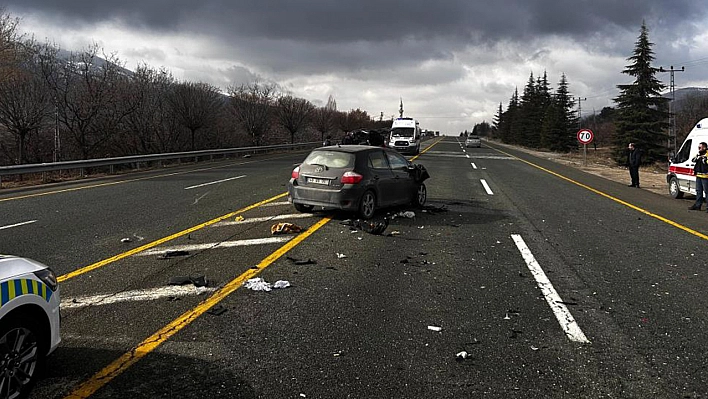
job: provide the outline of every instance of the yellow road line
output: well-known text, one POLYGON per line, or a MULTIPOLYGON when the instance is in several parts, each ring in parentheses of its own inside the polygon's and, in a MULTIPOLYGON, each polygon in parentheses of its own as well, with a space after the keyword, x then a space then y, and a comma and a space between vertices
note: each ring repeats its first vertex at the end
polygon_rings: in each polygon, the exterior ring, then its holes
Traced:
POLYGON ((182 329, 186 327, 198 317, 242 286, 245 281, 255 276, 331 220, 329 217, 325 217, 308 229, 265 258, 258 264, 256 269, 250 269, 228 283, 194 308, 186 312, 143 341, 131 351, 127 352, 87 380, 64 399, 85 399, 125 371, 131 366, 151 352, 182 329))
POLYGON ((229 218, 233 217, 239 214, 281 198, 287 195, 287 193, 283 193, 270 198, 208 221, 171 235, 143 245, 141 246, 95 263, 81 268, 58 277, 57 281, 62 282, 86 273, 125 258, 172 240, 186 235, 229 218))
POLYGON ((410 157, 410 161, 413 161, 426 152, 441 141, 444 139, 442 137, 427 147, 418 154, 411 158, 410 157))
POLYGON ((594 193, 623 205, 675 227, 705 240, 708 240, 708 235, 704 234, 675 222, 660 215, 651 212, 613 196, 581 183, 560 174, 508 153, 497 148, 490 147, 499 152, 523 162, 529 165, 552 175, 569 182, 586 189, 594 193))

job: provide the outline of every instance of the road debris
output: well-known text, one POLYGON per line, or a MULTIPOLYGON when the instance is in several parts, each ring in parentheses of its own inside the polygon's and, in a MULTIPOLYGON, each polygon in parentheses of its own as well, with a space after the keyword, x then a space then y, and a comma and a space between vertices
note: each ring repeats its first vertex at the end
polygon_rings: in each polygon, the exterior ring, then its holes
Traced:
POLYGON ((406 218, 411 219, 415 218, 416 214, 412 211, 401 211, 391 216, 391 219, 394 219, 398 217, 401 218, 406 218))
POLYGON ((221 315, 227 311, 227 308, 220 304, 217 304, 211 308, 205 313, 207 313, 211 315, 217 316, 221 315))
POLYGON ((131 241, 131 239, 127 237, 125 238, 123 238, 119 241, 122 243, 130 243, 131 241))
POLYGON ((157 258, 163 259, 167 259, 177 257, 188 256, 190 255, 189 251, 179 250, 169 250, 167 251, 166 251, 161 255, 157 258))
POLYGON ((192 276, 181 276, 171 277, 168 282, 168 285, 179 285, 192 284, 196 287, 206 287, 208 284, 206 277, 202 275, 203 276, 190 277, 192 276))
POLYGON ((457 361, 460 362, 464 360, 469 356, 468 352, 464 351, 460 351, 462 352, 458 352, 455 356, 457 361))
POLYGON ((389 218, 384 218, 383 222, 374 222, 364 221, 360 219, 354 220, 347 219, 347 220, 340 222, 340 224, 348 226, 352 229, 352 233, 355 233, 358 229, 374 235, 381 235, 385 231, 389 224, 389 218))
POLYGON ((238 215, 235 219, 236 222, 241 222, 245 220, 245 219, 242 215, 238 215))
POLYGON ((438 326, 429 325, 427 328, 432 331, 438 332, 442 331, 442 327, 438 326))
POLYGON ((250 289, 254 291, 264 291, 268 292, 274 289, 281 289, 291 287, 289 281, 283 280, 279 280, 272 284, 267 282, 262 278, 258 277, 247 280, 244 284, 244 287, 250 289))
POLYGON ((345 254, 341 253, 336 253, 337 258, 340 259, 347 258, 347 256, 345 254))
POLYGON ((401 234, 400 231, 395 230, 390 232, 386 235, 390 237, 393 236, 397 236, 401 234))
POLYGON ((282 234, 299 233, 303 230, 302 227, 296 225, 292 223, 279 223, 271 226, 271 234, 274 235, 282 234))
POLYGON ((287 255, 286 259, 292 262, 293 264, 298 265, 311 265, 317 264, 317 261, 309 258, 305 260, 298 259, 287 255))

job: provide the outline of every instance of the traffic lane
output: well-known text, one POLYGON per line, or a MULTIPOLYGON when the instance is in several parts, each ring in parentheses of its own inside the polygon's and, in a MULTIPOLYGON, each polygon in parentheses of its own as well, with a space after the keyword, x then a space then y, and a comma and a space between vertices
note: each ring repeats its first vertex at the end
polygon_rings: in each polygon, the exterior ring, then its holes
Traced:
POLYGON ((34 224, 11 230, 2 230, 2 251, 6 253, 16 253, 45 262, 62 274, 172 233, 252 203, 255 199, 282 193, 293 163, 302 155, 290 155, 284 159, 272 160, 247 168, 244 164, 209 170, 210 175, 197 171, 198 179, 185 182, 183 176, 166 176, 151 180, 137 181, 117 186, 110 186, 4 203, 3 212, 39 220, 34 224), (188 191, 183 189, 197 181, 212 181, 246 172, 251 177, 188 191), (52 239, 37 240, 37 236, 48 237, 52 239), (123 238, 131 239, 130 243, 122 243, 123 238))
MULTIPOLYGON (((355 233, 331 223, 318 232, 316 238, 293 250, 291 257, 318 260, 316 265, 296 266, 283 258, 260 275, 270 283, 282 278, 291 282, 293 288, 265 293, 241 289, 224 301, 228 311, 221 316, 200 318, 152 355, 111 383, 109 393, 126 392, 139 375, 155 375, 161 389, 175 377, 160 367, 159 355, 203 353, 208 348, 214 359, 247 383, 259 396, 296 396, 303 393, 311 397, 330 397, 353 391, 362 396, 408 397, 429 394, 449 396, 455 393, 479 393, 487 391, 505 394, 516 392, 542 392, 543 385, 564 386, 565 377, 550 372, 530 383, 540 370, 570 368, 557 354, 573 349, 531 281, 518 275, 520 257, 510 239, 484 234, 470 245, 469 236, 457 233, 462 227, 449 226, 454 221, 442 215, 422 215, 413 220, 395 220, 391 227, 401 232, 400 237, 382 237, 355 233), (457 363, 454 355, 463 349, 471 352, 469 361, 457 363), (430 331, 427 326, 441 326, 442 332, 430 331), (344 253, 348 257, 340 259, 335 253, 344 253)), ((478 227, 483 216, 460 207, 455 209, 454 222, 469 218, 478 227)), ((157 392, 160 388, 142 386, 150 392, 157 392)), ((496 220, 493 216, 487 224, 496 225, 496 220)))
MULTIPOLYGON (((708 236, 708 219, 704 213, 686 210, 695 198, 693 195, 681 200, 674 199, 668 195, 668 183, 665 196, 644 190, 629 187, 625 184, 601 178, 578 169, 566 166, 547 159, 540 158, 511 148, 489 145, 494 149, 528 161, 534 164, 552 171, 558 172, 579 183, 590 185, 596 189, 632 204, 642 209, 680 224, 708 236)), ((627 178, 629 181, 629 175, 627 171, 627 178)))
MULTIPOLYGON (((509 235, 515 221, 498 209, 474 207, 463 197, 447 197, 449 212, 438 214, 420 213, 415 220, 395 219, 388 228, 400 231, 401 236, 379 237, 349 232, 345 227, 329 224, 304 245, 292 251, 292 257, 318 260, 317 265, 295 266, 281 260, 261 274, 267 280, 288 279, 295 287, 268 294, 240 290, 226 300, 229 311, 218 318, 200 318, 177 337, 158 349, 158 353, 194 353, 201 344, 209 342, 220 349, 209 353, 262 396, 272 394, 278 397, 303 393, 314 396, 331 396, 345 392, 362 392, 362 396, 381 395, 394 397, 419 396, 418 392, 479 394, 486 392, 502 397, 525 392, 546 393, 549 385, 558 395, 573 386, 576 392, 594 392, 599 389, 580 375, 574 375, 577 345, 570 344, 529 275, 518 275, 524 264, 509 235), (459 363, 453 361, 458 350, 470 350, 470 361, 459 363), (443 327, 442 334, 428 329, 428 325, 443 327), (337 252, 348 256, 340 259, 337 252)), ((173 377, 160 369, 152 354, 109 385, 112 393, 130 389, 132 381, 149 370, 165 386, 173 377)))
MULTIPOLYGON (((174 259, 162 260, 154 256, 132 256, 107 267, 68 281, 62 285, 63 305, 62 344, 52 357, 52 369, 40 384, 39 398, 47 392, 60 392, 65 395, 82 380, 87 379, 121 355, 110 357, 117 352, 121 354, 129 351, 146 338, 187 311, 194 308, 216 289, 253 267, 280 246, 279 244, 264 244, 239 247, 194 251, 190 256, 174 259), (115 303, 108 303, 116 296, 109 296, 88 306, 87 294, 112 293, 118 295, 141 290, 149 291, 151 295, 167 287, 169 279, 178 276, 201 276, 205 276, 208 283, 201 293, 190 295, 158 296, 148 299, 125 298, 115 303), (90 360, 75 357, 76 351, 97 352, 90 360), (65 384, 70 379, 73 384, 65 384)), ((270 235, 270 223, 264 222, 239 225, 218 226, 194 237, 190 242, 207 243, 223 242, 237 237, 241 238, 262 237, 270 235), (244 225, 255 226, 244 229, 244 225)), ((300 219, 300 224, 306 228, 319 218, 300 219)), ((287 206, 270 207, 272 215, 287 206)))
MULTIPOLYGON (((580 324, 587 324, 593 345, 607 349, 598 352, 599 364, 605 364, 609 372, 623 363, 617 360, 618 353, 631 360, 632 367, 614 369, 618 373, 631 372, 636 389, 653 388, 646 392, 702 392, 703 388, 695 382, 705 375, 694 373, 695 353, 706 353, 695 338, 705 338, 706 299, 699 295, 696 299, 687 296, 700 291, 707 281, 696 259, 707 257, 704 241, 681 230, 546 173, 519 162, 488 161, 488 170, 499 176, 499 185, 529 222, 528 228, 546 248, 539 255, 556 277, 561 291, 577 292, 580 324), (562 193, 549 201, 548 193, 562 193), (661 383, 654 375, 661 375, 661 383)), ((604 179, 584 175, 585 183, 592 186, 595 178, 600 186, 604 179)))

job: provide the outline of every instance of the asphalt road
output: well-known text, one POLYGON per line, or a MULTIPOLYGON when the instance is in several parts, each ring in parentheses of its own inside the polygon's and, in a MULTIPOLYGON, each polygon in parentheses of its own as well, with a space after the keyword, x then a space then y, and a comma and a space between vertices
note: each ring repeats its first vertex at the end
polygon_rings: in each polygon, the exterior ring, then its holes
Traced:
MULTIPOLYGON (((383 237, 352 230, 340 223, 350 215, 335 213, 297 214, 281 195, 293 164, 303 160, 305 153, 263 156, 228 164, 206 164, 41 188, 0 193, 0 253, 20 254, 52 265, 61 275, 63 305, 62 344, 49 360, 49 368, 33 393, 33 398, 89 397, 270 398, 395 398, 452 397, 587 398, 708 397, 706 311, 708 215, 685 210, 690 203, 632 188, 505 148, 463 149, 457 138, 427 141, 429 147, 417 160, 430 170, 428 209, 415 211, 415 219, 394 218, 383 237), (292 287, 266 292, 249 290, 241 284, 251 277, 288 281, 292 287), (280 221, 293 222, 307 229, 301 234, 271 236, 269 226, 280 221), (168 287, 170 277, 206 277, 207 287, 168 287), (168 250, 187 250, 186 256, 160 257, 168 250), (314 260, 316 264, 297 265, 293 260, 314 260)), ((379 211, 377 219, 409 208, 379 211)))

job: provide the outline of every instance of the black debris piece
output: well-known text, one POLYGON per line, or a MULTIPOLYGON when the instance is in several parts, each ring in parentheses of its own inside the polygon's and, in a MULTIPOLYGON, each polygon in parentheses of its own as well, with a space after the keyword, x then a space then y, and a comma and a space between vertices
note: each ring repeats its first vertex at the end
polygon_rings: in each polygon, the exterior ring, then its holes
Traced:
POLYGON ((372 222, 366 221, 359 219, 353 221, 348 219, 344 221, 340 222, 340 224, 347 225, 351 228, 364 231, 370 234, 377 235, 382 235, 384 231, 385 231, 389 224, 389 218, 384 218, 383 222, 372 222))
POLYGON ((435 215, 439 213, 447 212, 448 210, 446 205, 435 206, 433 205, 426 205, 422 208, 424 212, 425 212, 432 215, 435 215))
POLYGON ((516 330, 512 329, 511 332, 510 338, 516 339, 519 335, 523 333, 522 331, 518 330, 516 330))
POLYGON ((332 266, 328 266, 328 267, 325 268, 331 270, 335 270, 335 271, 339 269, 336 269, 336 268, 332 266))
POLYGON ((169 278, 168 285, 179 285, 192 284, 196 287, 207 287, 207 281, 205 276, 198 276, 194 277, 186 276, 177 276, 169 278))
POLYGON ((173 302, 181 300, 181 298, 176 296, 170 296, 167 298, 168 302, 173 302))
POLYGON ((455 223, 449 225, 452 227, 458 228, 462 226, 461 224, 453 224, 455 223))
POLYGON ((402 260, 399 262, 402 264, 407 264, 409 263, 409 259, 407 258, 402 260))
POLYGON ((286 259, 292 262, 293 264, 298 265, 311 265, 317 264, 317 261, 309 258, 305 260, 298 259, 287 255, 286 259))
POLYGON ((165 259, 172 258, 176 257, 187 256, 190 254, 188 251, 178 250, 171 250, 167 251, 158 258, 165 259))
POLYGON ((211 315, 217 316, 221 315, 227 311, 227 308, 222 305, 218 304, 217 304, 206 312, 207 313, 211 315))
POLYGON ((428 254, 428 252, 422 252, 424 251, 418 253, 423 256, 429 255, 428 254))

